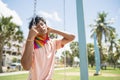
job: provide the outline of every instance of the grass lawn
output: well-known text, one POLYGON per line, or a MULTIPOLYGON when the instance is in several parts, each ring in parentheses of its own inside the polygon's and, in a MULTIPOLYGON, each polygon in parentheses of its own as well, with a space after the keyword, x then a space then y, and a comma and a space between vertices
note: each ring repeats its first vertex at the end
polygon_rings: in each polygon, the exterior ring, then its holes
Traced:
POLYGON ((21 75, 16 75, 4 76, 0 76, 0 80, 27 80, 27 78, 28 74, 19 74, 21 75))
MULTIPOLYGON (((111 68, 109 68, 106 70, 101 70, 101 74, 98 76, 93 76, 94 72, 95 74, 95 69, 94 68, 90 68, 89 71, 89 80, 120 80, 120 69, 115 69, 115 70, 111 68)), ((68 69, 60 70, 55 70, 53 78, 53 80, 80 80, 80 76, 78 75, 80 75, 79 70, 80 72, 79 68, 66 68, 68 69)), ((20 74, 18 75, 4 76, 0 76, 0 80, 27 80, 27 78, 28 74, 20 74)))

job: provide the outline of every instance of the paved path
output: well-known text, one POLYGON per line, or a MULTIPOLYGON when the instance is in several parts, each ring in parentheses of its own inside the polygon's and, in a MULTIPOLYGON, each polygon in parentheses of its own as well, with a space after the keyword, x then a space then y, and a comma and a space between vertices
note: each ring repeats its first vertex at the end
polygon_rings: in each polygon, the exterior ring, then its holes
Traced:
MULTIPOLYGON (((26 73, 27 75, 28 71, 18 71, 16 72, 12 72, 0 73, 0 76, 6 76, 11 75, 24 74, 26 73)), ((55 68, 55 70, 61 70, 68 69, 70 68, 55 68)))
MULTIPOLYGON (((78 72, 69 72, 65 73, 61 72, 62 73, 58 73, 66 76, 79 76, 81 74, 78 72)), ((111 77, 116 77, 120 76, 120 74, 116 74, 108 73, 102 73, 97 76, 111 77)), ((90 76, 94 76, 94 73, 93 72, 89 72, 88 76, 89 75, 90 76)))
POLYGON ((19 71, 17 72, 12 72, 0 73, 0 76, 6 76, 11 75, 24 74, 29 72, 27 71, 19 71))
MULTIPOLYGON (((27 71, 20 71, 16 72, 12 72, 0 73, 0 76, 5 76, 12 75, 23 74, 27 74, 29 72, 27 71)), ((59 74, 61 74, 65 75, 64 74, 67 76, 67 75, 70 76, 74 75, 79 76, 81 74, 78 72, 67 72, 67 74, 63 73, 63 72, 59 74)), ((102 73, 99 75, 103 76, 107 76, 112 77, 120 76, 120 74, 116 74, 106 73, 102 73)), ((91 70, 89 73, 89 76, 93 76, 93 75, 95 72, 95 70, 91 70)), ((55 70, 61 70, 68 69, 70 68, 55 68, 55 70)))

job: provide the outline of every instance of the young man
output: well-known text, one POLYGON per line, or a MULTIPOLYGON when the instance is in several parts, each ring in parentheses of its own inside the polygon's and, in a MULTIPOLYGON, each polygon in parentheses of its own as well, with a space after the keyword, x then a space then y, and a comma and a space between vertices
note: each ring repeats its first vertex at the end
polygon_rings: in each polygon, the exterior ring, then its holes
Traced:
POLYGON ((36 16, 35 19, 32 19, 29 25, 29 32, 27 40, 25 46, 25 48, 24 48, 21 60, 21 63, 23 67, 25 70, 29 70, 30 73, 29 76, 28 80, 52 80, 52 76, 54 68, 54 62, 55 52, 59 49, 63 47, 64 45, 73 40, 74 40, 75 36, 73 34, 69 34, 55 29, 53 29, 47 26, 46 22, 42 17, 36 16), (48 35, 50 34, 48 33, 54 33, 62 36, 64 38, 60 39, 49 39, 48 35), (35 24, 34 26, 32 25, 35 24))

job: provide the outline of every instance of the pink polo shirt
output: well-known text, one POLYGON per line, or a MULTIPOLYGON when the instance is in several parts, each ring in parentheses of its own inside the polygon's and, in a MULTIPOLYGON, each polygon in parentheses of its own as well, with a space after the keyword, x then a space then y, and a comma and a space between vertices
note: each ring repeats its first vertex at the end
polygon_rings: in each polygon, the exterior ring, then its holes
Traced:
POLYGON ((59 49, 62 47, 61 42, 61 40, 50 40, 41 48, 35 49, 33 54, 32 65, 31 70, 30 68, 28 80, 52 80, 52 75, 54 70, 54 66, 55 54, 58 48, 59 49))

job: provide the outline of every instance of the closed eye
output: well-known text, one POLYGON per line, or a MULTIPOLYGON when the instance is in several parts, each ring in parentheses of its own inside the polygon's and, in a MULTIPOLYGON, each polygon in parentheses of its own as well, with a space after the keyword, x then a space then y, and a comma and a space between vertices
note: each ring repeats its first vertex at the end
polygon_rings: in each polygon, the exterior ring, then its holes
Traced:
POLYGON ((41 23, 40 22, 40 26, 43 26, 45 24, 41 23))

